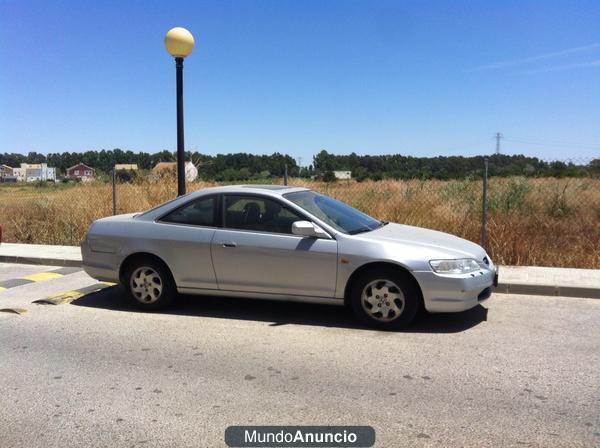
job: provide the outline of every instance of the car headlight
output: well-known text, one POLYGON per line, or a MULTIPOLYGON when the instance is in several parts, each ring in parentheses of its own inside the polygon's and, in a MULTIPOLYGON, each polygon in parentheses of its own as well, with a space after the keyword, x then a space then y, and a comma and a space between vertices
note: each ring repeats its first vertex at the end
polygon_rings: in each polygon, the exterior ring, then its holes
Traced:
POLYGON ((437 273, 448 274, 465 274, 473 272, 481 269, 480 266, 476 260, 469 258, 463 259, 439 260, 430 260, 429 264, 433 270, 437 273))

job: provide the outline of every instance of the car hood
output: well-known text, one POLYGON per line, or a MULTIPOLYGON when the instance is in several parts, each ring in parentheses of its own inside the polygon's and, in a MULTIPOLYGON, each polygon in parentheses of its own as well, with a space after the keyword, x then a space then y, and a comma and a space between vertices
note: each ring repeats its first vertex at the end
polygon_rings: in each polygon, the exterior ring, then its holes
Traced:
POLYGON ((436 254, 453 258, 474 258, 481 261, 486 254, 483 248, 477 244, 450 234, 434 230, 394 223, 390 223, 384 226, 365 234, 361 235, 364 239, 382 243, 393 243, 429 249, 436 254))

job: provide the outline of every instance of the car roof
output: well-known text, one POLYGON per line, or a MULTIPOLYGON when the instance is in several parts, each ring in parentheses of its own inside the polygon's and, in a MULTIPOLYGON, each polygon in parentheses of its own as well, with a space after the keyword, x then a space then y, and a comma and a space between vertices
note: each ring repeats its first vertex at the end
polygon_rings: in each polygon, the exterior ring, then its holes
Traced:
POLYGON ((209 193, 241 193, 239 194, 248 193, 265 193, 273 195, 283 195, 292 192, 309 190, 309 188, 280 185, 255 185, 251 184, 249 185, 235 185, 212 187, 202 189, 195 192, 199 195, 203 195, 209 193))

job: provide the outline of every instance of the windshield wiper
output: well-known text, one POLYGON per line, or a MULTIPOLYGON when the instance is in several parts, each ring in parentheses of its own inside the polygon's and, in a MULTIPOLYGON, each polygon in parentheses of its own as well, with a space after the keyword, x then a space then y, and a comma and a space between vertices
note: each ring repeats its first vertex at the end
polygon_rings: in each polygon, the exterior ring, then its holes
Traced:
POLYGON ((363 227, 349 232, 349 234, 353 235, 361 233, 363 233, 375 230, 389 224, 389 222, 387 221, 380 221, 378 226, 373 228, 369 227, 363 227))

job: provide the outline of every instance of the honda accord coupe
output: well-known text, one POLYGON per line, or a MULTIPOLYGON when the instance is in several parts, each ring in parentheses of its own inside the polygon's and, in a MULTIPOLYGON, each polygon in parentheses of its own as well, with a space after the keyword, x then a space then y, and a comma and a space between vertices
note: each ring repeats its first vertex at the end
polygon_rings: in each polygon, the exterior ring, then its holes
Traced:
POLYGON ((488 299, 497 280, 497 269, 482 247, 469 241, 441 232, 377 220, 339 201, 305 188, 281 186, 244 185, 208 188, 185 195, 142 213, 121 215, 100 219, 92 224, 81 245, 84 269, 92 277, 101 281, 120 282, 125 288, 131 301, 146 310, 157 310, 170 304, 177 294, 187 294, 302 301, 347 305, 366 323, 379 329, 397 329, 407 326, 422 307, 430 312, 457 312, 469 309, 488 299))

